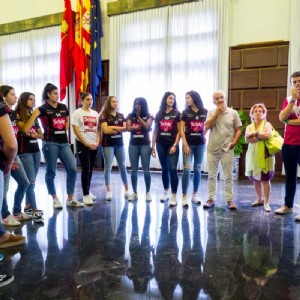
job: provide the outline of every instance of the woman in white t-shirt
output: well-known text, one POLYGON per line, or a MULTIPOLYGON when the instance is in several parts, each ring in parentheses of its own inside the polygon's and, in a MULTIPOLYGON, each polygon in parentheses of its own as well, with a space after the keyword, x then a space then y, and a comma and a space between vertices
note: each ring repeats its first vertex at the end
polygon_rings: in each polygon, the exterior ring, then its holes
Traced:
POLYGON ((83 195, 83 202, 87 205, 93 205, 93 201, 97 198, 90 192, 90 185, 92 176, 93 168, 95 164, 98 148, 100 141, 99 126, 98 117, 98 113, 91 108, 93 104, 93 99, 90 93, 84 92, 80 94, 80 101, 83 106, 74 111, 72 118, 72 125, 76 138, 77 154, 81 163, 81 180, 83 195))

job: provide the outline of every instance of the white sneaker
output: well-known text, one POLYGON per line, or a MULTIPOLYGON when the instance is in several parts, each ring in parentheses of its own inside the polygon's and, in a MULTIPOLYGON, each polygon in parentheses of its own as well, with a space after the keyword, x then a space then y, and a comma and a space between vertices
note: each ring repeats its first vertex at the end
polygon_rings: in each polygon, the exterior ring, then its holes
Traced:
POLYGON ((126 199, 129 198, 130 195, 129 190, 127 191, 125 191, 124 196, 126 199))
POLYGON ((150 202, 151 200, 152 202, 152 197, 149 191, 148 193, 147 191, 146 196, 146 201, 150 202))
POLYGON ((38 211, 34 212, 33 213, 33 221, 37 223, 43 222, 44 220, 41 213, 38 211))
POLYGON ((128 196, 128 201, 133 201, 138 199, 138 195, 137 194, 133 192, 132 194, 128 196))
POLYGON ((57 209, 61 209, 62 207, 62 205, 58 197, 57 196, 54 200, 53 198, 53 207, 57 209))
POLYGON ((96 196, 91 193, 93 192, 90 192, 89 195, 93 202, 94 201, 96 200, 96 196))
POLYGON ((111 201, 112 197, 112 192, 111 191, 107 191, 106 195, 106 199, 107 201, 111 201))
POLYGON ((160 201, 163 202, 164 202, 168 200, 169 198, 168 194, 166 193, 165 193, 161 196, 160 201))
POLYGON ((275 210, 275 214, 279 214, 281 215, 288 214, 293 212, 293 208, 288 208, 288 207, 284 205, 283 204, 280 208, 275 210))
POLYGON ((13 217, 15 216, 10 215, 4 219, 2 219, 2 224, 8 226, 18 226, 22 224, 13 217))
POLYGON ((192 199, 192 201, 196 204, 201 204, 201 202, 200 198, 198 194, 193 194, 192 199))
POLYGON ((83 207, 84 205, 83 203, 78 201, 74 199, 70 200, 67 200, 66 202, 66 206, 71 207, 83 207))
POLYGON ((94 202, 93 201, 90 195, 85 195, 83 198, 83 203, 86 205, 93 205, 94 202))
POLYGON ((188 207, 189 201, 188 196, 186 195, 184 195, 182 199, 182 206, 184 207, 188 207))
POLYGON ((31 218, 33 217, 25 213, 22 212, 16 215, 14 215, 14 218, 18 221, 25 221, 33 219, 31 218))
POLYGON ((177 204, 177 199, 176 194, 172 194, 170 203, 168 204, 171 206, 176 206, 177 204))

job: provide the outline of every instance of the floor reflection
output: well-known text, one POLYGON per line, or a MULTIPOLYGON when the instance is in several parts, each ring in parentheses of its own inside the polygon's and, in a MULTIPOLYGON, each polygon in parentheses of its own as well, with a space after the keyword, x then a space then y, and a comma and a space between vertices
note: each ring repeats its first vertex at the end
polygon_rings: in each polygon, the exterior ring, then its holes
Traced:
MULTIPOLYGON (((98 197, 93 206, 80 209, 64 207, 62 211, 54 210, 50 199, 45 197, 45 186, 43 182, 43 168, 41 168, 37 190, 39 194, 39 207, 44 210, 45 221, 43 225, 26 222, 16 229, 7 229, 26 236, 28 242, 22 246, 2 250, 5 259, 0 263, 0 273, 14 274, 16 280, 8 286, 0 289, 0 299, 43 299, 96 299, 182 299, 186 300, 207 299, 300 299, 300 225, 293 222, 293 216, 278 217, 259 208, 251 208, 249 204, 255 200, 255 194, 250 183, 242 180, 235 183, 235 190, 238 200, 238 211, 227 211, 221 191, 215 209, 204 211, 202 206, 192 205, 187 209, 182 208, 178 200, 178 206, 170 209, 167 203, 160 203, 159 196, 162 191, 160 174, 152 174, 153 200, 150 204, 143 199, 129 204, 120 190, 121 183, 118 173, 112 174, 113 186, 113 198, 110 203, 104 200, 103 174, 97 171, 93 179, 92 191, 98 197)), ((284 191, 284 182, 273 182, 271 208, 280 206, 284 191)), ((201 191, 204 201, 206 194, 206 177, 202 176, 201 191)), ((65 174, 61 170, 58 175, 59 182, 64 182, 65 174)), ((144 194, 144 186, 140 184, 138 194, 144 194)), ((80 194, 80 179, 75 193, 80 194)), ((12 183, 11 195, 15 187, 12 183)), ((64 187, 58 190, 63 193, 64 187)))

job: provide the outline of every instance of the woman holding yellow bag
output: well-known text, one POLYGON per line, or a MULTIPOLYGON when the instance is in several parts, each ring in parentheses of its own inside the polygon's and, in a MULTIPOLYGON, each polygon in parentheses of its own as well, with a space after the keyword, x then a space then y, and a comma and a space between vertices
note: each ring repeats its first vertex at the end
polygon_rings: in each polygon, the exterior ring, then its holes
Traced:
POLYGON ((270 181, 273 179, 275 172, 275 155, 270 155, 265 145, 265 141, 270 138, 272 131, 272 124, 266 121, 267 110, 264 104, 260 103, 253 105, 250 111, 251 124, 247 126, 245 134, 246 141, 249 145, 246 155, 246 169, 245 174, 253 182, 258 198, 258 199, 250 205, 254 207, 257 206, 264 205, 265 211, 270 212, 271 210, 269 203, 269 198, 271 187, 270 181))

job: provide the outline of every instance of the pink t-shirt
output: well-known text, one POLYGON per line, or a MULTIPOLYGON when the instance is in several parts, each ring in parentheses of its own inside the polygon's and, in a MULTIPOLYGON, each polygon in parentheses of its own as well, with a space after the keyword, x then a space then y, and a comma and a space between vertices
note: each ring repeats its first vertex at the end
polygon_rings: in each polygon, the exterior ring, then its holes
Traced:
MULTIPOLYGON (((298 125, 292 125, 286 124, 285 128, 284 137, 284 144, 293 145, 300 145, 300 126, 298 125)), ((292 120, 295 119, 300 119, 300 100, 299 98, 293 108, 293 110, 288 119, 292 120)), ((284 110, 288 104, 290 99, 291 98, 286 98, 283 103, 282 108, 282 110, 284 110)))

